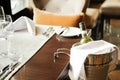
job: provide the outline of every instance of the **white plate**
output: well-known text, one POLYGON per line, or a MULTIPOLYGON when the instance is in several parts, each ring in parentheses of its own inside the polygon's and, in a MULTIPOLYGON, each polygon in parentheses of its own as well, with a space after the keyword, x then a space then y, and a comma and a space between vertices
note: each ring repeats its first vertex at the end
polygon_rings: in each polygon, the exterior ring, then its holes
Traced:
POLYGON ((70 27, 68 28, 65 29, 66 28, 59 28, 58 31, 55 32, 58 34, 62 32, 63 30, 65 31, 61 34, 60 35, 60 36, 65 37, 71 37, 78 36, 83 32, 79 29, 81 28, 70 27))

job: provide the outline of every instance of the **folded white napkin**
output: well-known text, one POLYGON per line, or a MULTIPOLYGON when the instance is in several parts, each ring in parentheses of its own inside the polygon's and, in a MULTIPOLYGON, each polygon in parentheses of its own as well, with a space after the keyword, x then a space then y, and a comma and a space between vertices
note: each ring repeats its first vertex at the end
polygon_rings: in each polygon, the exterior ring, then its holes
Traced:
POLYGON ((78 80, 79 76, 83 77, 83 74, 82 76, 80 75, 81 71, 81 69, 87 56, 90 54, 99 54, 97 53, 102 54, 108 53, 115 50, 114 46, 115 48, 116 46, 103 40, 97 40, 99 41, 95 41, 89 42, 85 44, 77 46, 71 48, 70 55, 70 61, 71 69, 69 71, 69 75, 71 78, 71 80, 78 80))
POLYGON ((11 26, 14 30, 15 31, 25 29, 27 28, 28 32, 34 35, 36 34, 35 30, 35 26, 33 25, 35 25, 33 21, 29 18, 25 16, 22 16, 19 18, 15 21, 14 21, 12 26, 11 26))

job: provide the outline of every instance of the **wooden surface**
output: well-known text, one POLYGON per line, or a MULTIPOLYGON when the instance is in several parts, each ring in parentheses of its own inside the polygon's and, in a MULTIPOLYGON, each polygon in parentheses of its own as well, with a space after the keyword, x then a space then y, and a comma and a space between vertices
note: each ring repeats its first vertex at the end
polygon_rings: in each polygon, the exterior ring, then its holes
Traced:
MULTIPOLYGON (((66 48, 70 49, 73 43, 77 42, 81 39, 79 38, 64 38, 57 36, 57 39, 55 34, 37 53, 36 54, 36 55, 31 58, 18 72, 16 72, 10 80, 58 80, 56 79, 60 78, 60 80, 64 80, 60 77, 66 73, 68 71, 69 57, 65 55, 60 54, 58 60, 57 58, 55 64, 54 61, 53 55, 55 51, 59 48, 66 48), (60 41, 58 40, 59 38, 60 40, 60 41)), ((120 75, 119 77, 120 71, 120 60, 118 65, 111 65, 110 69, 115 69, 115 70, 109 73, 109 80, 120 80, 120 75)))
POLYGON ((79 38, 64 38, 57 36, 57 39, 55 34, 41 49, 37 52, 35 56, 34 56, 15 74, 14 75, 11 79, 12 80, 54 80, 58 79, 59 75, 60 75, 64 68, 68 63, 69 61, 69 57, 63 54, 64 55, 60 54, 58 60, 57 58, 55 63, 54 60, 54 59, 53 55, 55 51, 59 48, 66 48, 70 49, 73 43, 77 42, 81 39, 79 38))

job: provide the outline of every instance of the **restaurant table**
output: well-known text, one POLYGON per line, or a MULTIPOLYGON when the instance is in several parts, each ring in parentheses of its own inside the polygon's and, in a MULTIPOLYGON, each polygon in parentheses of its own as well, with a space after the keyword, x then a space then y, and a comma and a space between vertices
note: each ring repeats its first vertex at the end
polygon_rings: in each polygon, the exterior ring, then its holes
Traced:
MULTIPOLYGON (((51 39, 46 40, 43 46, 39 48, 38 48, 37 52, 32 55, 32 57, 28 57, 30 58, 24 63, 19 66, 18 71, 17 69, 12 72, 10 76, 8 75, 8 78, 10 77, 10 80, 67 80, 65 79, 69 68, 69 56, 68 56, 64 54, 59 54, 59 56, 55 61, 54 63, 54 54, 57 50, 57 49, 61 48, 65 48, 70 49, 74 43, 78 42, 78 40, 79 42, 81 37, 80 36, 78 37, 79 36, 71 37, 62 37, 56 34, 54 34, 49 38, 51 39)), ((25 33, 26 36, 24 37, 22 37, 23 42, 25 39, 28 40, 33 39, 31 38, 36 38, 32 40, 34 40, 39 42, 43 41, 42 40, 48 39, 44 37, 46 36, 43 37, 46 39, 42 39, 43 35, 42 34, 38 36, 34 37, 35 36, 29 36, 28 34, 26 35, 25 33), (29 38, 24 38, 27 37, 28 36, 28 37, 29 38), (39 41, 40 39, 41 41, 39 41)), ((33 52, 35 51, 31 51, 32 47, 33 49, 35 45, 30 47, 30 51, 29 49, 26 48, 28 52, 33 52)), ((117 70, 120 69, 119 65, 117 65, 117 70)), ((30 44, 29 41, 28 41, 27 42, 27 47, 28 46, 29 46, 28 44, 30 44)), ((22 49, 24 50, 20 49, 25 53, 24 49, 22 49)), ((17 38, 21 39, 19 37, 19 36, 17 38)), ((24 34, 24 32, 23 34, 22 32, 23 36, 24 34)), ((26 44, 24 45, 22 46, 25 46, 26 44)), ((9 80, 7 79, 5 79, 5 80, 9 80)), ((31 42, 33 41, 30 41, 30 43, 31 42)), ((68 54, 70 53, 69 51, 68 54)), ((31 53, 26 53, 29 54, 31 53)), ((25 41, 24 43, 26 43, 25 41)), ((27 56, 26 54, 25 56, 27 56)), ((119 80, 120 78, 118 79, 119 80)))
POLYGON ((55 34, 54 34, 41 49, 39 49, 35 55, 28 61, 27 62, 27 63, 16 72, 11 79, 12 80, 57 80, 59 77, 59 79, 63 76, 60 74, 64 74, 61 72, 63 72, 69 63, 69 57, 63 54, 60 54, 58 59, 56 59, 55 63, 54 60, 54 51, 55 53, 58 48, 66 48, 70 49, 71 47, 74 43, 79 41, 81 39, 79 38, 74 38, 76 37, 70 38, 64 38, 59 36, 55 34))

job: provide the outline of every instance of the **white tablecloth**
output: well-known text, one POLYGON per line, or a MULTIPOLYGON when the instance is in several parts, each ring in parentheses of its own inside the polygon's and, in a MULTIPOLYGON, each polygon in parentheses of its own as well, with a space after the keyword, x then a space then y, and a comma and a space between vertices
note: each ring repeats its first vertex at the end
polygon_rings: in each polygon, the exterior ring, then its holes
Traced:
POLYGON ((28 31, 19 31, 15 32, 14 36, 13 40, 14 38, 14 43, 17 45, 15 45, 17 50, 19 54, 23 54, 22 62, 4 79, 7 80, 20 68, 34 55, 35 55, 35 54, 48 40, 53 36, 55 32, 53 30, 50 34, 49 37, 47 37, 44 35, 41 34, 46 31, 48 27, 49 26, 37 25, 37 29, 41 30, 40 31, 39 34, 35 35, 31 35, 28 31))

